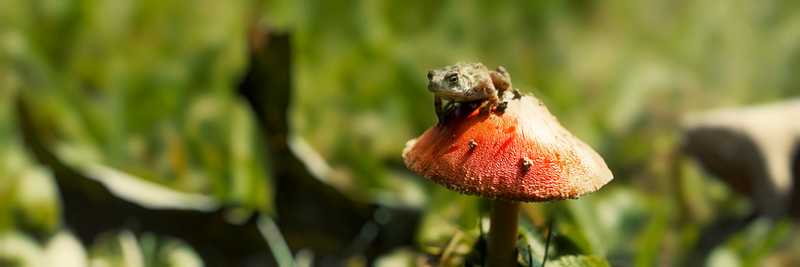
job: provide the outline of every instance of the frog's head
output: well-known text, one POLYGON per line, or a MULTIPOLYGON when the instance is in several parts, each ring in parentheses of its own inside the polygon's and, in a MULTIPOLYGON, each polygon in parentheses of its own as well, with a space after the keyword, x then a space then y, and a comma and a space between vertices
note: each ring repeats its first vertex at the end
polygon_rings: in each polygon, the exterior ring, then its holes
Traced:
POLYGON ((488 69, 480 63, 466 63, 463 62, 440 69, 433 69, 428 72, 428 77, 429 81, 428 90, 443 97, 452 99, 461 97, 471 92, 481 82, 491 78, 488 75, 488 69))

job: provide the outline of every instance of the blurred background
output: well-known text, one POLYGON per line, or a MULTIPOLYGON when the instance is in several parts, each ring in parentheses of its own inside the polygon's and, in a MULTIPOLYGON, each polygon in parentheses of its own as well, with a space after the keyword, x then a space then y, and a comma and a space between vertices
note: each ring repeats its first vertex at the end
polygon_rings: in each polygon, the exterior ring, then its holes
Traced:
POLYGON ((797 223, 798 136, 800 81, 800 1, 377 1, 89 1, 0 1, 0 266, 474 266, 480 263, 490 202, 486 199, 454 193, 406 169, 400 154, 406 143, 437 123, 432 94, 427 91, 426 71, 464 61, 506 67, 515 87, 538 97, 570 132, 597 150, 616 177, 599 191, 576 200, 523 204, 520 219, 520 266, 541 265, 548 226, 552 223, 547 266, 800 266, 800 228, 797 223))

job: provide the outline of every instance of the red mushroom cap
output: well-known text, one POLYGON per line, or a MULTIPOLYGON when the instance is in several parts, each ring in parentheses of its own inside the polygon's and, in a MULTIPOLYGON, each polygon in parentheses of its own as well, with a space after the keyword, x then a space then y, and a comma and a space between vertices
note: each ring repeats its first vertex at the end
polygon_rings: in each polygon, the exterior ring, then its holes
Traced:
POLYGON ((508 100, 508 106, 505 110, 480 113, 480 109, 468 104, 459 104, 445 125, 430 128, 421 136, 408 142, 403 152, 404 163, 413 171, 452 190, 467 194, 503 199, 508 201, 535 202, 575 198, 594 191, 612 180, 612 174, 601 157, 589 146, 575 137, 560 125, 557 120, 539 100, 531 96, 525 96, 516 100, 508 100))

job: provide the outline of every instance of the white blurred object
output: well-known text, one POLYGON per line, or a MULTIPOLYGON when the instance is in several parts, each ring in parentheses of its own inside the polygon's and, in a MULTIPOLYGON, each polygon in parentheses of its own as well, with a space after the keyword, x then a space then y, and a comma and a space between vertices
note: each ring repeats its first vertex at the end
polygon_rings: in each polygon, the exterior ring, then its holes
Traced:
POLYGON ((88 177, 103 184, 110 192, 116 196, 149 209, 159 210, 162 209, 195 210, 207 212, 213 211, 219 208, 220 204, 216 199, 210 196, 194 193, 189 193, 177 191, 156 183, 151 182, 103 165, 95 163, 86 163, 81 166, 84 174, 88 177))
POLYGON ((27 236, 16 232, 9 232, 0 234, 0 261, 7 261, 20 263, 20 266, 30 266, 34 267, 41 266, 45 266, 44 263, 43 251, 36 243, 36 242, 27 236))
POLYGON ((712 267, 723 267, 738 266, 742 266, 742 262, 739 256, 728 248, 720 247, 715 249, 708 258, 706 262, 705 266, 712 267))
POLYGON ((165 245, 162 249, 169 248, 167 259, 171 266, 192 267, 200 267, 205 266, 199 255, 187 244, 184 241, 177 239, 170 241, 169 245, 165 245))
POLYGON ((296 265, 290 250, 277 225, 270 216, 260 216, 257 222, 258 229, 267 242, 269 247, 280 267, 290 267, 296 265))
POLYGON ((129 230, 123 230, 119 233, 118 238, 120 246, 126 267, 144 267, 144 263, 143 254, 139 245, 137 237, 129 230))
POLYGON ((358 189, 354 188, 351 176, 347 174, 343 174, 338 170, 331 167, 322 155, 317 152, 303 137, 293 132, 287 138, 287 145, 292 152, 303 164, 311 175, 318 180, 333 187, 344 194, 347 197, 353 199, 359 199, 363 197, 359 193, 358 189))
POLYGON ((374 266, 379 267, 411 266, 415 266, 415 262, 419 256, 413 249, 409 248, 403 248, 401 247, 381 256, 374 261, 374 266))
POLYGON ((317 179, 324 182, 329 183, 328 177, 331 172, 331 168, 326 161, 317 151, 313 149, 303 137, 297 134, 290 134, 287 138, 287 143, 290 150, 296 155, 299 160, 303 162, 309 172, 317 179))
POLYGON ((296 253, 295 257, 296 267, 313 267, 314 265, 314 250, 308 247, 306 247, 301 249, 296 253))
POLYGON ((45 248, 45 256, 46 266, 78 267, 88 266, 87 255, 83 246, 70 231, 63 229, 50 239, 45 248))
POLYGON ((27 169, 18 182, 17 187, 16 201, 22 208, 20 209, 21 215, 28 219, 27 223, 32 224, 36 224, 35 227, 50 231, 57 229, 61 215, 60 196, 50 169, 43 167, 33 167, 27 169))

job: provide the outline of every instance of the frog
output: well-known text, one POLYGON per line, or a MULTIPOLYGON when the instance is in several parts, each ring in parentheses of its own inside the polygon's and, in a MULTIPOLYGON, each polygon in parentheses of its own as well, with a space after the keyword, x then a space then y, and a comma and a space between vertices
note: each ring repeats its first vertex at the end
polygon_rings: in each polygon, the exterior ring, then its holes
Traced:
POLYGON ((495 71, 491 71, 480 62, 476 63, 461 62, 441 69, 431 69, 428 73, 428 90, 434 94, 434 105, 439 123, 436 125, 442 125, 446 123, 446 118, 456 103, 461 103, 482 101, 485 103, 481 108, 481 113, 489 111, 494 107, 503 107, 508 103, 503 102, 503 96, 505 91, 509 89, 512 85, 509 74, 502 66, 498 66, 495 71), (442 107, 442 98, 449 101, 446 107, 442 107))

